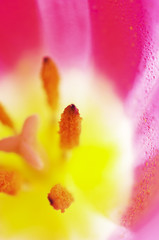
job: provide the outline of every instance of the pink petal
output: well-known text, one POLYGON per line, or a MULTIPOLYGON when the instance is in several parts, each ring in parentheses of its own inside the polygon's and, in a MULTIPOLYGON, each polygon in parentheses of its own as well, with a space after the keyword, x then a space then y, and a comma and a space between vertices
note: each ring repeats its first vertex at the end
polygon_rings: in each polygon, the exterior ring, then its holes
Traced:
POLYGON ((93 50, 93 56, 96 66, 112 80, 117 85, 117 89, 121 96, 125 97, 128 91, 132 88, 135 77, 138 73, 138 69, 141 58, 146 36, 145 17, 145 12, 141 0, 127 0, 129 1, 121 0, 108 1, 104 0, 89 0, 90 7, 91 23, 92 34, 93 50))
POLYGON ((149 239, 158 240, 159 238, 159 225, 158 227, 159 219, 159 207, 157 210, 156 208, 156 213, 155 211, 149 220, 149 222, 135 234, 133 239, 131 240, 151 240, 149 239))
POLYGON ((159 229, 158 225, 159 221, 159 208, 157 208, 153 213, 149 219, 149 221, 141 228, 137 230, 139 231, 133 232, 126 230, 128 229, 123 229, 121 228, 117 229, 115 233, 108 239, 111 240, 158 240, 159 238, 159 229))
POLYGON ((41 40, 40 39, 40 18, 37 4, 35 0, 12 0, 14 1, 6 0, 1 0, 0 5, 0 23, 1 21, 0 28, 0 64, 1 68, 11 67, 21 58, 22 54, 27 53, 27 51, 38 49, 40 45, 41 40))
MULTIPOLYGON (((136 237, 134 239, 144 239, 144 231, 148 233, 149 239, 156 239, 150 236, 150 227, 153 221, 155 222, 156 217, 159 213, 159 208, 158 204, 159 196, 159 104, 159 65, 158 56, 159 48, 158 44, 159 40, 158 28, 159 18, 158 14, 159 10, 159 2, 156 0, 149 1, 145 0, 144 3, 147 10, 147 28, 150 30, 145 45, 146 50, 142 59, 140 67, 142 74, 140 74, 136 80, 134 87, 129 97, 126 105, 134 126, 134 139, 135 161, 134 166, 136 167, 134 179, 135 183, 129 205, 123 216, 122 221, 123 225, 134 231, 136 237), (143 238, 139 238, 137 237, 141 233, 143 238)), ((155 224, 152 229, 157 232, 159 237, 158 231, 155 224)))
POLYGON ((46 55, 51 53, 52 57, 56 61, 58 65, 62 65, 63 67, 82 65, 86 63, 88 59, 89 55, 90 45, 90 35, 89 14, 87 0, 81 0, 83 1, 75 0, 68 0, 70 1, 62 0, 52 0, 54 1, 46 0, 39 0, 39 4, 41 11, 43 22, 43 26, 45 30, 44 37, 48 48, 46 48, 46 55))
POLYGON ((152 213, 157 206, 157 204, 159 197, 159 154, 157 151, 156 154, 152 158, 147 160, 144 165, 137 168, 135 174, 135 182, 136 182, 134 186, 131 199, 128 207, 123 217, 122 218, 122 225, 134 231, 138 231, 138 229, 142 228, 149 220, 152 213))

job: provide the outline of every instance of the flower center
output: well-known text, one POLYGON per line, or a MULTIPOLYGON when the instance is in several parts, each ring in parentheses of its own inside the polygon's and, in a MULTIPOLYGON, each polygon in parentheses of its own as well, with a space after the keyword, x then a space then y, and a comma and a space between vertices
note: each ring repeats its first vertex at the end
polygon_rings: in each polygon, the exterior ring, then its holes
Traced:
MULTIPOLYGON (((20 134, 16 135, 0 140, 0 150, 2 151, 19 154, 26 162, 36 169, 43 169, 43 160, 40 155, 38 149, 38 145, 36 139, 38 120, 37 115, 32 115, 26 119, 23 126, 20 134)), ((61 119, 59 125, 60 145, 61 149, 70 150, 79 145, 79 139, 81 131, 81 119, 79 111, 73 103, 65 108, 63 113, 61 115, 61 119)), ((45 57, 43 61, 41 73, 41 77, 49 106, 50 106, 53 113, 57 110, 59 99, 59 84, 60 78, 57 67, 53 61, 49 57, 45 57)), ((61 212, 64 212, 66 208, 70 206, 73 201, 72 195, 63 187, 59 184, 56 184, 51 190, 48 196, 48 198, 51 204, 56 210, 61 209, 61 212)), ((0 169, 0 191, 9 194, 15 195, 18 191, 21 185, 18 179, 16 171, 8 171, 5 169, 0 169)), ((5 125, 9 127, 14 130, 14 126, 13 122, 7 113, 5 109, 1 103, 0 105, 0 121, 5 125)))

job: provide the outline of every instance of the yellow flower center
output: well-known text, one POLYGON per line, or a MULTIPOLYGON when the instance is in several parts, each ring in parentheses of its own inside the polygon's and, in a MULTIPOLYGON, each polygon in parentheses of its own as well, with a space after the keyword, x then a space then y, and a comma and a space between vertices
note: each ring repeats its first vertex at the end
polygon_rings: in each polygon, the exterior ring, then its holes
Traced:
MULTIPOLYGON (((12 235, 17 239, 54 239, 58 240, 65 239, 78 239, 97 240, 101 232, 100 226, 108 223, 107 218, 117 221, 128 199, 129 193, 130 181, 125 182, 125 174, 130 175, 130 167, 127 163, 131 154, 129 147, 129 125, 122 111, 118 100, 112 100, 110 89, 105 90, 105 85, 96 85, 93 80, 90 82, 74 70, 69 75, 65 81, 65 73, 59 74, 56 65, 49 57, 43 59, 41 74, 42 82, 38 78, 21 81, 16 80, 11 88, 12 82, 6 80, 1 87, 1 96, 5 95, 3 105, 0 109, 0 120, 5 126, 1 126, 0 155, 0 165, 5 167, 1 173, 5 188, 11 187, 16 196, 8 196, 9 191, 1 187, 0 204, 1 216, 0 227, 1 237, 12 239, 12 235), (12 176, 13 171, 21 174, 19 181, 12 176), (123 141, 122 137, 126 138, 123 149, 120 145, 123 141), (12 93, 5 97, 10 88, 12 93), (128 125, 126 132, 122 131, 128 125), (59 213, 58 208, 65 214, 59 213), (17 182, 21 186, 16 188, 17 182), (106 107, 105 98, 108 98, 106 107), (38 129, 38 117, 40 121, 38 129), (98 220, 103 224, 97 224, 98 220)), ((111 231, 115 225, 111 223, 111 231)))

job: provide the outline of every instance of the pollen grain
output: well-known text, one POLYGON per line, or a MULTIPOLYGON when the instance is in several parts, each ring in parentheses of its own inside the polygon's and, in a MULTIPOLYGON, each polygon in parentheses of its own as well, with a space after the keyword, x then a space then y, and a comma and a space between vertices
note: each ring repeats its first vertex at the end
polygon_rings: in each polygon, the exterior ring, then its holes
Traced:
POLYGON ((43 60, 41 73, 42 83, 43 81, 43 86, 47 96, 48 103, 52 109, 53 110, 55 110, 56 109, 58 105, 59 93, 59 84, 60 78, 58 70, 54 62, 48 57, 44 57, 43 60))
POLYGON ((18 172, 14 170, 10 170, 3 167, 0 167, 0 192, 1 192, 11 195, 16 195, 20 189, 21 183, 21 177, 19 173, 20 172, 18 172))
POLYGON ((71 149, 79 145, 79 139, 81 131, 81 122, 82 118, 80 116, 79 111, 73 103, 65 108, 63 113, 61 115, 61 119, 59 123, 59 128, 60 128, 59 132, 60 136, 60 145, 62 149, 71 149))
POLYGON ((0 103, 0 120, 2 123, 2 124, 7 126, 14 130, 14 125, 12 120, 6 111, 3 105, 0 103))
POLYGON ((61 210, 61 213, 64 213, 66 208, 67 208, 71 205, 74 200, 71 194, 71 193, 68 192, 66 188, 65 188, 59 184, 56 184, 51 190, 49 194, 48 195, 48 199, 50 203, 56 211, 57 210, 61 210))

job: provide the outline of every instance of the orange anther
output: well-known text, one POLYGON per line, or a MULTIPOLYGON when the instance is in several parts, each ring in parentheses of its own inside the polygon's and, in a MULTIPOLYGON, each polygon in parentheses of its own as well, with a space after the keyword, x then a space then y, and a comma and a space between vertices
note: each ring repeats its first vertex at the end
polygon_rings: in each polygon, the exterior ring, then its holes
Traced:
POLYGON ((14 125, 13 122, 7 113, 3 105, 0 103, 0 120, 2 123, 3 124, 13 129, 14 129, 14 125))
POLYGON ((59 75, 58 70, 54 62, 48 57, 44 57, 43 59, 43 63, 42 68, 41 75, 43 83, 43 86, 47 95, 48 102, 50 106, 53 110, 57 108, 59 95, 59 89, 58 91, 59 86, 59 82, 60 78, 59 75))
POLYGON ((19 191, 21 184, 21 179, 20 175, 17 171, 13 170, 9 170, 5 168, 1 167, 0 168, 0 192, 7 193, 5 194, 13 195, 17 194, 18 190, 19 191))
POLYGON ((51 190, 49 194, 48 195, 48 199, 50 203, 54 208, 54 209, 58 210, 60 209, 62 213, 66 211, 64 210, 69 207, 72 203, 74 199, 73 198, 71 194, 71 193, 68 192, 66 188, 62 187, 60 184, 56 184, 51 190))
POLYGON ((60 136, 60 144, 61 148, 66 149, 71 149, 74 147, 79 145, 79 138, 81 131, 81 122, 82 118, 80 116, 79 111, 74 104, 70 104, 72 105, 67 106, 64 111, 61 115, 61 119, 59 123, 60 128, 59 132, 60 136))

